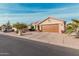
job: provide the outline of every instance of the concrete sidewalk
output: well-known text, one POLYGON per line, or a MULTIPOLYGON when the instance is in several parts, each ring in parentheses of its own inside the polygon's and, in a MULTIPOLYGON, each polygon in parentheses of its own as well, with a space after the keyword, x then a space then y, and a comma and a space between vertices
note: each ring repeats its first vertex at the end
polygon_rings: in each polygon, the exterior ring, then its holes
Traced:
POLYGON ((16 37, 23 38, 30 40, 38 41, 51 44, 62 46, 76 49, 79 49, 79 39, 74 37, 75 36, 72 36, 64 34, 51 33, 47 32, 27 32, 22 35, 24 36, 19 36, 15 33, 14 32, 6 33, 0 32, 0 34, 12 36, 16 37))

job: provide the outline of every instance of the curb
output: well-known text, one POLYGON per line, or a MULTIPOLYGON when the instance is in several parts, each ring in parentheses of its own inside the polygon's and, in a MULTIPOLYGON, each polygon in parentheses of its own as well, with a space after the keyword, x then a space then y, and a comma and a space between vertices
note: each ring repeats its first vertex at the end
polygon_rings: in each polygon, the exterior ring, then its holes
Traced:
POLYGON ((51 44, 64 47, 68 48, 79 49, 79 48, 70 46, 68 45, 64 45, 64 43, 61 44, 60 42, 60 44, 56 43, 50 42, 43 40, 41 40, 33 38, 32 38, 21 36, 16 35, 18 36, 15 35, 11 35, 7 33, 0 32, 0 34, 10 36, 19 38, 23 38, 28 40, 32 40, 41 42, 51 44))

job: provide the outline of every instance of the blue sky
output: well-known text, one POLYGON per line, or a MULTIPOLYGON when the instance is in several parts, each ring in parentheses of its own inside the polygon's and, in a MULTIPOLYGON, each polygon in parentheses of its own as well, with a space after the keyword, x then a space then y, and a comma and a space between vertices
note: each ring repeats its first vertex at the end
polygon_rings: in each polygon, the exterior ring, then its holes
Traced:
POLYGON ((29 23, 27 24, 34 22, 35 21, 42 20, 50 16, 55 17, 61 19, 65 19, 63 20, 67 21, 67 23, 71 21, 72 18, 79 19, 79 4, 77 3, 0 3, 0 24, 5 24, 8 20, 12 23, 20 22, 29 23))

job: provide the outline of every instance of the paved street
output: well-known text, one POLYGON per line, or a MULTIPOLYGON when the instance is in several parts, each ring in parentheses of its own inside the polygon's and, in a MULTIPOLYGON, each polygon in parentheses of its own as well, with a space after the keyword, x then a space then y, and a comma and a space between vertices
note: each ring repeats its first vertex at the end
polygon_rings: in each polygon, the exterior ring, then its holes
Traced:
POLYGON ((75 55, 79 55, 79 50, 68 48, 58 46, 54 45, 52 45, 45 43, 38 42, 24 39, 22 38, 18 38, 9 36, 3 35, 0 34, 0 55, 5 56, 5 55, 10 56, 10 55, 15 56, 66 56, 75 55))

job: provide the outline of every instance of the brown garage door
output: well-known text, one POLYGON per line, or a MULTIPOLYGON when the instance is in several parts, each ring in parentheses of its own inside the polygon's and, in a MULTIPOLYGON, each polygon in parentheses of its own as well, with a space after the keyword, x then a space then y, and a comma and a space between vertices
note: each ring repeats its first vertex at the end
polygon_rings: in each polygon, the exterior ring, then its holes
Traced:
POLYGON ((45 32, 59 32, 59 25, 57 24, 50 24, 48 25, 42 25, 42 31, 45 32))

